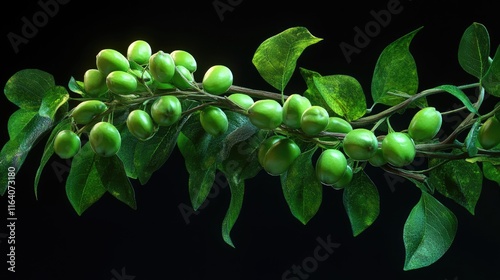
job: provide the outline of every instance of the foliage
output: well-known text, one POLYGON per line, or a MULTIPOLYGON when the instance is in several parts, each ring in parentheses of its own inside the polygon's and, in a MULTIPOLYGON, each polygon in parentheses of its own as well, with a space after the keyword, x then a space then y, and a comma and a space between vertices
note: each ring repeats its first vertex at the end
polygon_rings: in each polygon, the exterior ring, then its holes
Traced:
MULTIPOLYGON (((343 149, 342 145, 346 132, 326 128, 315 135, 283 124, 267 128, 256 127, 248 113, 250 104, 244 106, 226 97, 235 93, 247 95, 253 100, 275 100, 282 106, 288 96, 287 85, 295 72, 299 71, 307 88, 301 95, 307 98, 311 105, 324 107, 330 116, 345 120, 355 129, 367 129, 377 136, 380 146, 385 136, 396 131, 390 126, 390 118, 405 113, 407 108, 422 109, 430 106, 426 97, 437 94, 448 94, 464 105, 461 109, 439 113, 443 115, 467 111, 467 116, 444 140, 437 136, 427 141, 413 142, 417 157, 425 157, 428 165, 423 171, 386 163, 375 167, 406 179, 420 189, 420 198, 409 214, 403 229, 403 239, 406 252, 403 270, 417 269, 430 265, 440 259, 452 245, 459 224, 454 213, 439 201, 437 194, 452 199, 473 215, 485 179, 500 183, 500 147, 485 149, 477 141, 479 130, 486 119, 497 116, 498 106, 486 113, 478 113, 486 96, 500 97, 500 46, 492 58, 490 54, 490 38, 485 26, 475 21, 465 30, 459 43, 457 57, 459 64, 477 82, 463 85, 445 84, 419 91, 419 79, 416 62, 409 50, 410 44, 421 28, 412 31, 394 41, 382 51, 374 68, 370 91, 373 105, 367 106, 368 95, 355 77, 336 74, 324 74, 297 66, 297 61, 305 49, 324 40, 313 35, 304 26, 292 27, 267 39, 256 49, 252 62, 258 72, 277 92, 265 91, 234 85, 229 68, 225 68, 225 77, 211 77, 210 82, 219 88, 214 93, 204 89, 203 84, 193 80, 196 63, 187 51, 185 61, 175 60, 167 53, 151 54, 146 42, 141 41, 142 54, 127 54, 129 70, 124 71, 124 58, 117 58, 121 73, 108 80, 107 90, 101 91, 97 80, 92 84, 72 78, 66 87, 55 84, 53 76, 39 69, 25 69, 13 74, 4 87, 6 98, 19 108, 8 119, 9 138, 0 152, 0 168, 20 170, 29 153, 44 139, 43 152, 34 181, 34 193, 38 195, 39 182, 45 166, 54 155, 54 139, 61 130, 72 130, 82 138, 80 151, 72 158, 71 170, 66 181, 67 197, 77 214, 81 215, 105 194, 109 193, 133 209, 137 208, 132 179, 144 186, 169 158, 175 147, 181 151, 189 176, 187 185, 192 207, 196 210, 205 202, 216 178, 216 172, 222 172, 228 180, 231 193, 230 204, 222 224, 222 239, 232 247, 231 232, 242 207, 246 180, 263 172, 262 161, 269 161, 273 164, 285 164, 283 173, 268 176, 279 176, 283 194, 292 215, 306 225, 320 209, 324 187, 332 187, 343 193, 344 208, 351 224, 353 237, 360 235, 377 220, 380 212, 380 200, 378 188, 364 170, 372 161, 346 158, 352 177, 347 177, 345 185, 326 185, 315 174, 315 162, 319 154, 326 149, 343 149), (181 114, 164 112, 169 124, 154 124, 153 134, 145 139, 136 138, 126 123, 127 115, 137 108, 150 113, 152 103, 163 96, 175 96, 179 101, 181 114), (100 145, 99 140, 88 142, 91 129, 97 122, 109 122, 119 130, 120 149, 115 155, 101 156, 94 151, 94 145, 100 145), (86 123, 75 123, 70 101, 81 103, 90 100, 99 100, 107 105, 92 115, 92 109, 86 123), (291 159, 274 145, 263 148, 261 144, 272 135, 280 135, 292 140, 300 149, 300 155, 291 159), (222 109, 215 118, 203 126, 199 116, 208 106, 222 109), (115 77, 132 75, 137 82, 129 83, 115 77), (155 57, 155 67, 150 69, 150 62, 144 58, 155 57), (375 105, 383 107, 378 113, 372 113, 375 105), (474 96, 465 93, 474 89, 474 96), (167 57, 169 61, 160 61, 161 57, 167 57), (163 81, 154 78, 168 76, 163 81), (119 90, 112 90, 122 83, 119 90)), ((264 107, 260 109, 259 122, 270 120, 280 123, 282 112, 268 111, 264 107)), ((6 195, 7 178, 0 178, 0 194, 6 195)), ((134 129, 139 131, 142 124, 151 126, 150 120, 137 120, 134 129)), ((104 62, 108 72, 113 70, 114 55, 104 62)))

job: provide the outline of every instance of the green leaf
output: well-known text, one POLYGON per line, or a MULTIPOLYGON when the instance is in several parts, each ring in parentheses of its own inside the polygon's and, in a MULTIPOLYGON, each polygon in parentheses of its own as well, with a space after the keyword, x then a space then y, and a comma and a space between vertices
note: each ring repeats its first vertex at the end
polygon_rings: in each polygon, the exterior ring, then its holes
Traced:
MULTIPOLYGON (((23 164, 29 153, 43 135, 51 128, 53 123, 51 119, 39 116, 37 113, 16 133, 15 138, 11 139, 5 143, 0 152, 0 170, 6 170, 10 167, 15 168, 16 172, 19 172, 23 164)), ((0 176, 0 196, 6 192, 8 176, 0 176)))
POLYGON ((66 118, 60 122, 53 128, 51 133, 46 143, 42 157, 35 176, 34 184, 34 188, 35 198, 38 199, 38 187, 40 178, 44 168, 46 164, 50 159, 54 153, 54 139, 57 134, 61 131, 65 129, 71 129, 71 118, 66 118))
POLYGON ((83 96, 85 95, 84 88, 84 83, 81 81, 76 80, 73 76, 70 79, 69 83, 68 81, 68 86, 69 90, 73 92, 83 96))
MULTIPOLYGON (((122 160, 126 173, 129 178, 136 179, 138 178, 135 162, 135 153, 137 145, 140 141, 138 138, 131 134, 126 124, 123 124, 116 127, 120 130, 121 140, 121 147, 117 153, 118 157, 122 160)), ((145 160, 151 160, 146 158, 145 158, 145 160)), ((176 139, 174 137, 174 142, 176 139)), ((140 153, 137 154, 140 155, 140 153)))
POLYGON ((430 194, 422 192, 419 202, 412 209, 404 225, 403 238, 406 253, 404 267, 405 271, 417 269, 428 266, 434 263, 442 257, 450 247, 456 235, 458 223, 456 216, 446 207, 430 194))
POLYGON ((132 186, 126 175, 123 165, 118 157, 115 155, 111 157, 102 157, 95 154, 88 143, 83 146, 81 150, 73 159, 71 168, 66 183, 66 194, 71 204, 78 215, 82 215, 87 209, 95 203, 107 192, 134 209, 136 209, 136 205, 134 191, 132 186))
POLYGON ((475 114, 479 115, 479 113, 465 93, 462 90, 456 86, 452 85, 443 85, 436 87, 436 89, 440 89, 451 94, 460 100, 469 111, 475 114))
POLYGON ((500 164, 494 165, 493 163, 489 162, 484 162, 482 163, 482 167, 483 173, 485 178, 494 182, 495 182, 500 185, 500 164))
POLYGON ((482 78, 488 69, 489 65, 488 59, 490 52, 490 38, 486 27, 482 24, 474 22, 464 32, 461 38, 458 50, 458 61, 460 65, 466 72, 479 79, 482 78))
POLYGON ((15 111, 14 111, 9 118, 8 123, 8 130, 9 138, 12 139, 16 138, 16 137, 20 131, 21 132, 25 126, 29 125, 30 121, 38 116, 38 111, 34 110, 24 109, 19 109, 15 111))
MULTIPOLYGON (((400 103, 405 100, 403 97, 391 95, 390 92, 403 92, 408 95, 413 95, 417 92, 419 83, 416 63, 413 57, 409 51, 409 46, 416 33, 423 27, 420 27, 393 42, 384 49, 378 59, 374 71, 371 87, 371 92, 374 103, 382 104, 392 106, 400 103)), ((426 103, 425 99, 419 99, 420 105, 424 107, 426 103)))
POLYGON ((25 109, 38 110, 47 91, 48 91, 55 86, 54 78, 51 74, 37 69, 24 69, 15 73, 7 82, 4 88, 4 92, 8 100, 19 107, 25 109))
POLYGON ((471 127, 467 136, 464 144, 468 153, 469 157, 473 157, 477 155, 478 151, 477 144, 476 145, 477 141, 478 134, 481 124, 481 118, 478 118, 471 127))
POLYGON ((315 175, 314 166, 312 160, 312 158, 317 148, 313 148, 302 153, 292 164, 287 171, 280 176, 281 183, 284 196, 293 216, 299 220, 304 225, 308 223, 316 214, 321 205, 323 187, 315 175))
POLYGON ((225 134, 215 137, 205 132, 200 123, 199 117, 199 113, 194 113, 187 121, 177 139, 177 145, 184 158, 185 163, 189 176, 189 192, 192 205, 194 210, 198 209, 206 199, 215 179, 215 172, 217 167, 217 163, 222 161, 221 155, 223 150, 225 139, 234 131, 238 128, 249 122, 247 117, 238 113, 226 111, 229 123, 228 129, 225 134))
POLYGON ((368 177, 364 171, 355 173, 351 182, 343 191, 343 204, 351 224, 353 236, 357 236, 370 226, 372 225, 379 215, 380 209, 380 199, 378 190, 372 180, 368 177))
POLYGON ((497 97, 500 97, 500 46, 498 46, 495 55, 488 70, 484 76, 481 80, 481 85, 483 86, 487 93, 497 97))
POLYGON ((295 70, 297 61, 304 50, 309 46, 317 43, 323 39, 312 35, 307 28, 301 27, 292 27, 267 39, 259 45, 253 57, 252 62, 263 79, 276 89, 282 92, 288 83, 295 70))
POLYGON ((242 207, 244 195, 245 180, 255 177, 261 169, 261 167, 257 159, 257 154, 259 145, 265 138, 265 132, 260 130, 241 142, 234 144, 229 154, 219 166, 219 168, 224 174, 227 179, 231 193, 231 197, 229 207, 222 223, 222 235, 225 242, 232 247, 235 247, 230 235, 232 229, 240 213, 242 207))
POLYGON ((429 159, 429 168, 441 164, 429 173, 429 183, 441 194, 451 199, 468 210, 473 216, 474 214, 476 204, 481 194, 483 176, 480 168, 477 163, 471 163, 464 160, 454 160, 442 164, 442 159, 429 159))
POLYGON ((70 96, 64 87, 60 86, 55 86, 50 89, 46 91, 45 95, 43 96, 41 105, 39 111, 40 116, 49 118, 53 120, 60 107, 64 105, 68 101, 70 96))

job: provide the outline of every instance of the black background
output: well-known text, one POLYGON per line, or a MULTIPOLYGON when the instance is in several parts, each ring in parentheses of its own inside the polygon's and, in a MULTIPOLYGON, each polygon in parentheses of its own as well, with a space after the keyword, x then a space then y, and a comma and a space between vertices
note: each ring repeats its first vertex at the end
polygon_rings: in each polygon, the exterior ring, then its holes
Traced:
MULTIPOLYGON (((177 149, 161 170, 154 174, 150 182, 142 187, 135 181, 138 210, 133 210, 107 194, 81 216, 77 215, 67 200, 64 187, 68 162, 54 158, 43 171, 38 200, 34 198, 33 181, 42 148, 37 146, 17 175, 16 207, 18 220, 16 228, 16 272, 0 279, 118 279, 282 279, 283 273, 312 256, 320 238, 338 243, 339 247, 307 275, 307 279, 369 279, 373 277, 391 279, 499 279, 500 221, 499 186, 486 180, 474 216, 447 198, 436 196, 457 215, 459 222, 458 232, 452 247, 440 260, 428 267, 413 271, 403 271, 404 255, 402 228, 410 210, 419 198, 419 191, 412 184, 387 175, 377 169, 366 170, 378 187, 381 198, 381 212, 375 223, 359 236, 353 237, 342 203, 341 192, 325 187, 322 205, 318 213, 307 225, 303 225, 291 215, 282 195, 278 178, 262 173, 247 182, 243 208, 232 232, 235 249, 224 243, 221 236, 221 223, 229 203, 230 193, 222 178, 205 208, 185 220, 179 209, 179 205, 189 205, 186 169, 177 149), (64 166, 58 174, 51 165, 64 166), (130 278, 116 277, 124 272, 130 278)), ((254 51, 263 40, 292 26, 304 26, 323 41, 306 49, 298 62, 299 66, 327 74, 345 74, 354 76, 360 81, 369 100, 370 80, 378 55, 390 42, 415 29, 424 26, 411 43, 411 51, 417 63, 421 90, 442 84, 464 84, 476 81, 459 67, 456 54, 460 37, 465 29, 475 21, 485 24, 490 33, 493 52, 498 45, 500 32, 494 1, 473 1, 459 4, 455 1, 428 2, 399 0, 401 12, 393 16, 348 63, 339 46, 342 41, 354 45, 354 27, 364 28, 373 18, 369 11, 377 12, 398 1, 371 1, 362 4, 358 1, 303 1, 296 4, 243 0, 226 2, 235 4, 220 17, 212 1, 162 1, 108 2, 70 1, 60 7, 15 53, 7 35, 10 31, 19 35, 23 26, 22 17, 30 19, 42 8, 36 1, 11 2, 9 10, 4 7, 1 18, 2 34, 1 85, 16 71, 27 68, 37 68, 53 74, 57 84, 66 86, 71 76, 82 80, 84 70, 95 67, 95 56, 101 48, 114 48, 124 53, 129 43, 137 39, 147 40, 154 50, 186 49, 198 60, 197 80, 212 64, 225 64, 233 70, 235 84, 258 89, 274 90, 260 78, 251 61, 254 51)), ((7 140, 7 118, 16 109, 2 94, 2 146, 7 140)), ((447 96, 429 99, 431 103, 440 108, 449 108, 456 100, 447 96)), ((295 75, 285 91, 303 92, 304 85, 299 75, 295 75)), ((7 242, 0 238, 1 276, 6 270, 7 242)), ((2 215, 6 212, 6 197, 1 197, 2 215)), ((451 119, 444 122, 449 128, 455 124, 451 119)), ((0 226, 0 234, 8 230, 0 226)), ((402 119, 396 126, 406 124, 402 119)))

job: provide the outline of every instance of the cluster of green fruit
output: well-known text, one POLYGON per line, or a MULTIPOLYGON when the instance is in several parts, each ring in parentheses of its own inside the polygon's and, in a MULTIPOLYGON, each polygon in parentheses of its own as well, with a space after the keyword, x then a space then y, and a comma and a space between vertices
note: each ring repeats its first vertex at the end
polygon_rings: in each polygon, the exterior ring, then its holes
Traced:
MULTIPOLYGON (((233 76, 231 70, 225 65, 214 65, 205 72, 200 88, 195 82, 194 73, 197 69, 197 63, 192 54, 183 50, 175 50, 169 53, 160 50, 154 54, 149 43, 143 40, 136 40, 129 45, 126 56, 114 49, 103 49, 96 56, 96 68, 87 70, 83 77, 81 91, 86 100, 80 102, 70 113, 72 124, 71 128, 59 132, 54 139, 54 152, 63 159, 73 158, 81 148, 81 133, 88 132, 89 141, 94 152, 101 156, 108 157, 116 154, 121 146, 121 134, 109 117, 120 104, 119 100, 132 100, 136 97, 147 97, 145 102, 141 99, 137 98, 137 103, 130 103, 126 124, 130 133, 140 140, 144 141, 151 138, 160 126, 169 126, 177 122, 182 114, 182 103, 176 95, 178 90, 182 91, 189 90, 215 95, 220 95, 226 92, 233 83, 233 76), (167 94, 153 94, 156 89, 166 90, 167 94)), ((227 131, 227 120, 223 111, 219 107, 208 106, 201 112, 201 122, 211 134, 218 134, 224 131, 224 126, 220 126, 221 121, 213 121, 225 118, 227 131)))
MULTIPOLYGON (((342 138, 338 145, 334 147, 324 147, 316 161, 315 166, 316 176, 321 183, 337 189, 341 189, 351 182, 353 175, 353 163, 358 162, 368 162, 372 165, 378 167, 387 164, 397 167, 402 167, 411 163, 416 155, 415 142, 424 142, 432 140, 440 130, 442 122, 442 115, 433 107, 427 107, 420 110, 414 115, 407 130, 399 132, 391 131, 380 140, 373 131, 365 128, 353 128, 349 122, 342 118, 330 115, 323 107, 314 105, 304 96, 297 94, 291 94, 282 105, 278 102, 273 100, 258 100, 248 110, 248 116, 253 124, 262 129, 274 129, 280 126, 297 131, 310 137, 321 139, 330 132, 342 138)), ((299 146, 290 137, 279 134, 272 136, 262 143, 259 150, 259 161, 263 168, 271 175, 279 175, 286 171, 293 162, 301 153, 299 146)))

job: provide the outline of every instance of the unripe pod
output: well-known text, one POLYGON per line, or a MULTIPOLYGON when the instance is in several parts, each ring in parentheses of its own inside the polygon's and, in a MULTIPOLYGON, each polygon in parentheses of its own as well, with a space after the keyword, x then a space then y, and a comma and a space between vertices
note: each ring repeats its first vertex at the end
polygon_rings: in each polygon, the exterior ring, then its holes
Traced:
POLYGON ((215 106, 209 106, 205 108, 200 112, 200 121, 203 128, 206 132, 214 136, 218 136, 224 134, 228 129, 228 124, 229 124, 227 116, 224 111, 220 108, 215 106))
POLYGON ((129 113, 126 122, 127 127, 131 134, 140 140, 146 140, 150 138, 154 133, 155 129, 153 121, 149 114, 145 111, 140 109, 135 109, 129 113))
POLYGON ((96 63, 97 69, 103 73, 106 76, 113 71, 128 71, 130 67, 130 63, 125 56, 116 50, 112 49, 103 49, 97 54, 96 59, 96 63))
POLYGON ((72 117, 74 122, 77 124, 85 125, 89 123, 97 116, 104 112, 108 109, 107 105, 103 102, 99 100, 87 100, 83 101, 76 106, 71 113, 71 117, 72 117))
POLYGON ((180 65, 183 66, 192 73, 194 73, 197 69, 197 63, 193 55, 190 53, 186 51, 182 50, 175 50, 170 53, 170 55, 174 61, 176 66, 180 65))
POLYGON ((63 130, 58 133, 54 139, 53 147, 55 152, 60 158, 64 159, 68 159, 73 157, 77 154, 81 147, 81 141, 79 136, 74 132, 70 130, 63 130))
POLYGON ((478 141, 482 148, 487 149, 491 149, 500 144, 500 121, 494 116, 487 119, 481 126, 478 133, 478 141))
POLYGON ((311 103, 308 98, 299 94, 291 94, 285 101, 283 105, 283 123, 289 127, 295 129, 299 129, 301 126, 301 117, 305 110, 311 107, 311 103))
POLYGON ((175 63, 173 59, 169 54, 162 51, 158 51, 152 55, 149 59, 149 67, 152 77, 160 83, 169 83, 174 76, 175 72, 175 63))
POLYGON ((285 138, 277 141, 269 148, 264 157, 263 162, 263 169, 269 174, 273 176, 278 176, 287 171, 290 166, 300 154, 301 151, 297 144, 290 138, 285 138))
POLYGON ((127 72, 121 71, 112 71, 106 78, 106 83, 109 90, 114 93, 122 95, 130 94, 137 90, 138 83, 137 78, 133 75, 127 72))
POLYGON ((181 90, 187 90, 192 88, 194 86, 190 83, 194 82, 194 78, 192 73, 185 67, 181 65, 177 66, 175 66, 176 70, 170 82, 176 87, 181 90))
POLYGON ((207 92, 215 95, 219 95, 225 93, 229 89, 233 82, 233 75, 231 70, 227 66, 221 65, 214 65, 207 70, 204 75, 202 81, 202 85, 203 89, 207 92))
POLYGON ((324 131, 328 124, 329 120, 329 114, 326 109, 320 106, 314 105, 304 111, 301 118, 301 123, 300 125, 303 132, 308 135, 316 135, 321 132, 324 131))
POLYGON ((369 159, 374 156, 377 151, 378 145, 378 140, 374 133, 368 129, 362 128, 354 129, 346 134, 343 141, 343 147, 344 151, 348 156, 354 160, 364 161, 369 159))
POLYGON ((148 42, 147 42, 143 40, 136 40, 130 44, 127 50, 127 59, 135 62, 140 65, 143 65, 148 63, 150 58, 152 54, 152 50, 151 47, 148 42))
POLYGON ((416 155, 416 151, 414 141, 407 134, 400 132, 393 132, 386 135, 382 142, 381 147, 383 155, 387 162, 396 167, 402 167, 411 163, 414 159, 416 155))
POLYGON ((85 72, 84 76, 83 81, 85 93, 89 96, 94 97, 98 97, 102 95, 107 92, 108 89, 106 83, 106 77, 102 72, 97 69, 89 69, 85 72))
POLYGON ((351 124, 343 118, 332 116, 333 117, 329 117, 329 121, 327 126, 324 130, 328 132, 339 133, 347 133, 354 129, 353 128, 351 124))
POLYGON ((271 130, 277 128, 282 123, 283 119, 282 108, 281 104, 274 100, 270 99, 262 99, 258 100, 248 108, 248 116, 251 123, 257 127, 261 129, 266 129, 271 130))
POLYGON ((373 166, 378 167, 385 165, 387 162, 387 161, 384 156, 381 148, 379 148, 381 147, 377 148, 377 152, 367 161, 373 166))
POLYGON ((89 134, 89 140, 91 147, 95 153, 101 156, 105 157, 109 157, 115 155, 119 150, 121 146, 121 136, 117 128, 112 124, 108 122, 97 122, 92 128, 89 134))
POLYGON ((339 190, 344 188, 350 184, 352 180, 353 176, 353 171, 351 167, 352 166, 347 165, 346 169, 344 173, 338 181, 334 184, 332 186, 334 189, 339 190))
POLYGON ((331 186, 338 182, 342 177, 347 167, 347 160, 344 154, 340 151, 336 149, 326 149, 321 153, 316 162, 315 170, 316 176, 321 183, 326 185, 331 186))
POLYGON ((409 125, 408 129, 408 133, 411 138, 415 141, 420 142, 432 140, 436 136, 440 129, 442 124, 442 114, 433 107, 427 107, 418 111, 413 117, 409 125))
POLYGON ((263 166, 264 162, 265 155, 271 146, 278 141, 282 139, 287 138, 283 135, 282 135, 276 134, 278 135, 273 135, 267 138, 260 144, 258 152, 258 160, 261 166, 263 166))
POLYGON ((156 123, 161 126, 168 126, 173 124, 179 120, 181 116, 182 112, 182 106, 180 100, 175 96, 169 95, 159 97, 152 105, 151 108, 151 116, 156 123))
POLYGON ((246 110, 247 109, 252 105, 253 105, 254 101, 252 97, 246 94, 240 93, 232 93, 234 94, 230 94, 227 98, 242 108, 246 110))

